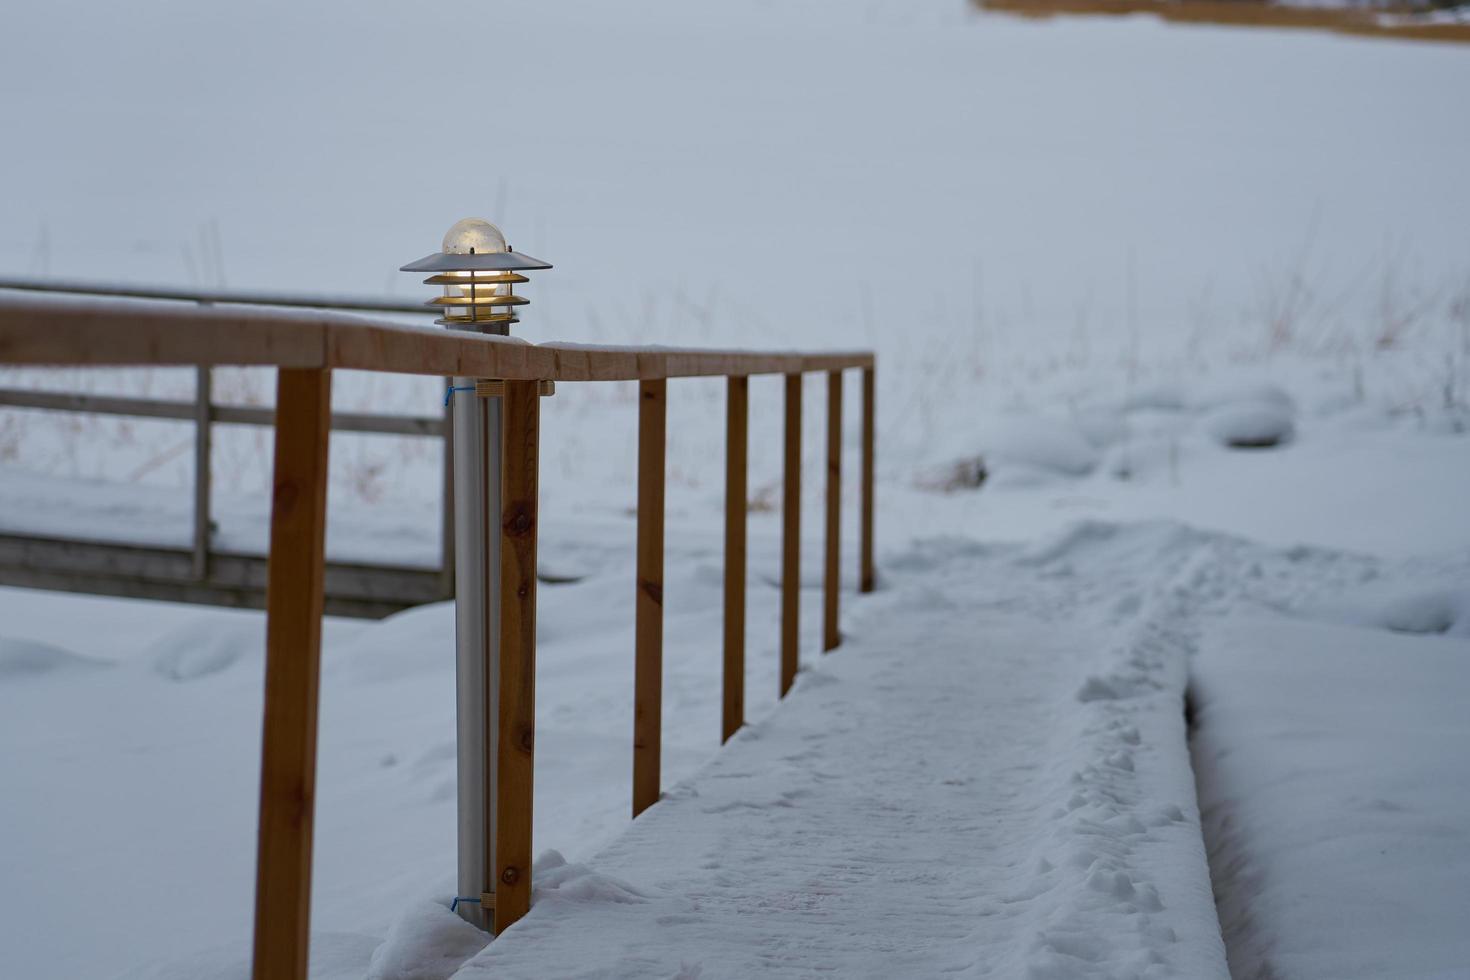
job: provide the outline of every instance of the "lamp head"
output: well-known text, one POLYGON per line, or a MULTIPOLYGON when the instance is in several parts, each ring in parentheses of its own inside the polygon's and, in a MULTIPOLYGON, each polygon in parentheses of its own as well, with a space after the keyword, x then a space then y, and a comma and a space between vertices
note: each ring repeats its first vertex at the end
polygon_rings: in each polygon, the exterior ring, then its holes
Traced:
POLYGON ((446 287, 443 294, 428 301, 425 305, 442 307, 445 315, 435 322, 455 328, 503 333, 519 318, 512 312, 514 307, 526 305, 529 300, 511 293, 513 285, 529 281, 521 271, 552 268, 550 264, 513 251, 498 227, 484 219, 466 218, 454 224, 444 236, 442 250, 401 267, 401 271, 434 273, 423 282, 446 287))

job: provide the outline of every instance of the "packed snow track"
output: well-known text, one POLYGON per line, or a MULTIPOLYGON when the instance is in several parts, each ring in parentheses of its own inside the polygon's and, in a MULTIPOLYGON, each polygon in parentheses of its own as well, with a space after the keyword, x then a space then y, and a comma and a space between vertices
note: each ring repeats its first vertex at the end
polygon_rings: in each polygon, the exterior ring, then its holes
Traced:
POLYGON ((917 549, 893 569, 896 585, 857 607, 845 644, 801 676, 795 693, 762 722, 747 727, 697 776, 667 789, 663 799, 586 865, 568 864, 552 851, 540 858, 533 911, 461 969, 460 979, 519 977, 971 976, 976 977, 1227 977, 1201 837, 1181 714, 1188 647, 1164 593, 1109 605, 1071 579, 1055 552, 996 549, 950 543, 917 549))

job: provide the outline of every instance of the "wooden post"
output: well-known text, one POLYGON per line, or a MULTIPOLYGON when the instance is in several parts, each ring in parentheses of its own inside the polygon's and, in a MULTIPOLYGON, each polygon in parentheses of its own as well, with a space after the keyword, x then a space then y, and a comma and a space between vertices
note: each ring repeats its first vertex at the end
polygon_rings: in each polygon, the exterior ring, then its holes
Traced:
POLYGON ((841 370, 828 371, 828 415, 826 483, 823 642, 823 652, 837 648, 841 641, 838 625, 839 612, 840 572, 841 457, 843 380, 841 370))
POLYGON ((749 379, 745 376, 730 376, 727 388, 727 428, 723 680, 722 741, 727 740, 744 724, 746 577, 747 551, 747 444, 749 379))
POLYGON ((208 559, 211 525, 212 369, 205 364, 196 367, 196 393, 194 410, 195 432, 195 465, 192 561, 192 572, 195 580, 202 582, 208 579, 209 565, 208 559))
POLYGON ((780 664, 780 693, 783 697, 794 683, 799 660, 800 565, 802 395, 803 375, 797 373, 785 375, 785 429, 783 491, 782 587, 782 622, 780 664))
POLYGON ((282 369, 278 372, 273 489, 268 576, 264 714, 257 869, 253 971, 254 980, 303 980, 307 977, 321 629, 330 411, 330 372, 320 369, 282 369))
POLYGON ((664 531, 666 408, 666 379, 640 382, 638 470, 635 686, 632 808, 634 818, 658 800, 660 794, 664 531))
POLYGON ((502 405, 503 419, 502 511, 500 523, 500 652, 496 811, 494 852, 497 872, 495 885, 494 930, 498 935, 529 911, 531 887, 535 706, 536 575, 538 506, 539 395, 536 381, 507 381, 502 405))
POLYGON ((861 593, 871 593, 875 587, 874 538, 874 485, 876 425, 875 420, 875 367, 863 368, 862 437, 863 451, 861 485, 860 568, 859 580, 861 593))

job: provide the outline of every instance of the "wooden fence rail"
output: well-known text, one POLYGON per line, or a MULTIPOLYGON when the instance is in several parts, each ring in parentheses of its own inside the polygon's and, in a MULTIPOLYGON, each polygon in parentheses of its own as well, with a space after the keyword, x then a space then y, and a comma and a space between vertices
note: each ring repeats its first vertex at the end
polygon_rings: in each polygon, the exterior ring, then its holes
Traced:
POLYGON ((540 381, 637 380, 640 384, 635 600, 633 809, 635 816, 659 799, 662 684, 664 506, 667 381, 672 378, 727 378, 727 490, 721 734, 726 739, 743 724, 748 378, 760 374, 781 375, 786 383, 779 693, 785 696, 798 672, 802 389, 806 373, 825 373, 828 385, 823 596, 823 649, 837 646, 843 371, 863 371, 859 588, 873 589, 873 489, 875 357, 867 351, 827 353, 712 351, 546 345, 320 313, 0 299, 0 364, 67 365, 270 365, 279 369, 267 608, 267 648, 257 875, 254 977, 304 979, 309 941, 310 878, 325 537, 330 374, 333 368, 503 379, 503 510, 493 525, 501 536, 499 722, 496 740, 496 886, 490 901, 497 932, 514 923, 529 907, 534 756, 535 624, 540 381))

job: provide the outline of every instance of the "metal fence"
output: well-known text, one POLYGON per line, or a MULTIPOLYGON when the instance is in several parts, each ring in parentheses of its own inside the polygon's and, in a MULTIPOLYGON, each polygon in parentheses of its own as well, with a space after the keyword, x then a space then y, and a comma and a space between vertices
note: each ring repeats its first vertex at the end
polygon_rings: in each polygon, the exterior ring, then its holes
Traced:
MULTIPOLYGON (((192 538, 190 548, 0 530, 0 584, 161 600, 263 608, 266 594, 266 556, 215 548, 211 469, 215 424, 274 426, 274 408, 223 404, 213 401, 213 369, 207 365, 198 365, 193 402, 0 388, 0 407, 193 422, 192 538)), ((332 615, 383 617, 406 607, 453 598, 453 534, 449 442, 451 414, 420 416, 333 412, 332 431, 433 438, 445 445, 441 504, 440 561, 437 567, 375 562, 328 562, 325 575, 325 609, 332 615)), ((203 292, 91 282, 0 278, 0 289, 132 299, 159 299, 203 305, 262 306, 423 314, 431 312, 421 304, 386 299, 228 291, 203 292)))

